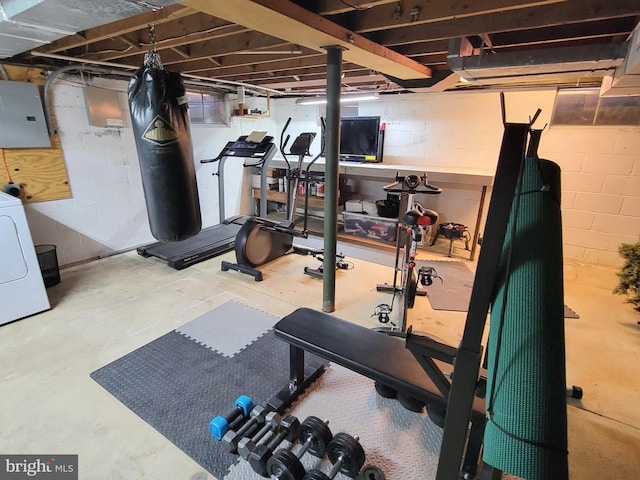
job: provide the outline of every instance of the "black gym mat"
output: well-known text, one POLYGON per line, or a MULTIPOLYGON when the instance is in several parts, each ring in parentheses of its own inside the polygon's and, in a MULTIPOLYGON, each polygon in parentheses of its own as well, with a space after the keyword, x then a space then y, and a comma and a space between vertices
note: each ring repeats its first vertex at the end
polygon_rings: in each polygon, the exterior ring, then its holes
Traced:
MULTIPOLYGON (((474 279, 474 274, 467 266, 464 262, 456 261, 430 260, 431 261, 422 260, 417 262, 417 269, 423 266, 434 268, 441 279, 434 278, 431 286, 424 287, 431 306, 435 310, 441 310, 467 312, 468 310, 474 279)), ((564 318, 579 318, 579 315, 565 304, 564 311, 564 318)))
MULTIPOLYGON (((289 381, 289 345, 275 338, 274 331, 270 330, 231 358, 226 357, 174 331, 169 333, 92 373, 91 377, 121 402, 217 478, 223 478, 239 457, 226 452, 220 443, 210 435, 208 426, 211 419, 232 409, 234 400, 241 394, 247 394, 258 404, 263 404, 289 381)), ((242 318, 232 318, 233 322, 241 322, 242 318)), ((307 362, 312 361, 312 357, 308 355, 307 362)))

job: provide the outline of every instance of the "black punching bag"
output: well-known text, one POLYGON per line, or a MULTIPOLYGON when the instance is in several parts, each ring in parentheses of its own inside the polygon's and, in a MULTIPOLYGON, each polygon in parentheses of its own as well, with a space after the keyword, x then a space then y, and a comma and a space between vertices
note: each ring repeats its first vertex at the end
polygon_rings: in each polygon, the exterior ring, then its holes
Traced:
POLYGON ((148 63, 145 58, 145 66, 136 71, 129 82, 128 97, 133 128, 139 160, 150 228, 154 237, 161 241, 180 241, 195 235, 201 230, 201 215, 191 143, 188 110, 188 99, 180 73, 166 71, 161 65, 148 63))

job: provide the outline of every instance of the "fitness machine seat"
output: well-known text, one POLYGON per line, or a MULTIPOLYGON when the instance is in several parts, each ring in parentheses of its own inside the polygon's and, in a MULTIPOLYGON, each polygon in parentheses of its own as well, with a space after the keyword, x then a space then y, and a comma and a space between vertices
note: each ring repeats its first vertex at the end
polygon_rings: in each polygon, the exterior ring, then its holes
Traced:
MULTIPOLYGON (((406 347, 403 339, 375 331, 309 308, 300 308, 279 321, 273 328, 276 337, 290 344, 290 370, 292 377, 288 385, 302 385, 309 382, 304 369, 304 351, 309 352, 354 371, 425 403, 428 414, 430 406, 436 415, 429 415, 432 419, 437 416, 440 421, 447 408, 447 400, 416 358, 406 347)), ((462 464, 462 471, 471 478, 475 476, 485 428, 485 399, 474 396, 471 424, 466 451, 462 464)), ((446 367, 448 371, 453 371, 453 366, 441 359, 454 357, 456 348, 439 345, 439 350, 434 357, 433 361, 439 368, 446 367)), ((427 337, 416 336, 419 343, 427 337)), ((285 403, 290 404, 294 399, 288 398, 285 403)), ((415 351, 421 351, 420 344, 415 351)), ((282 390, 287 391, 288 386, 282 390)))

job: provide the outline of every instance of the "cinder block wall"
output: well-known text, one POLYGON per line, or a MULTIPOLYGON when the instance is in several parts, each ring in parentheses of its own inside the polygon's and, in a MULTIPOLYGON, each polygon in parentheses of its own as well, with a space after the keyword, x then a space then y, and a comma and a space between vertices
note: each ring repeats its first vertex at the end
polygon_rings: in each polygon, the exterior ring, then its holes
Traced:
MULTIPOLYGON (((77 82, 57 81, 52 90, 52 98, 73 197, 66 200, 27 204, 26 209, 35 243, 56 243, 61 264, 65 265, 130 249, 153 240, 148 227, 135 145, 131 128, 107 129, 89 126, 81 85, 77 82)), ((598 264, 615 266, 621 263, 616 251, 621 242, 636 242, 640 233, 640 128, 592 127, 546 127, 540 146, 540 156, 558 162, 563 170, 563 202, 565 257, 598 264)), ((359 105, 360 115, 380 115, 386 124, 385 162, 416 166, 417 171, 428 171, 431 166, 473 171, 494 171, 503 131, 498 92, 448 93, 385 95, 378 101, 359 105)), ((271 101, 272 115, 266 119, 233 119, 228 127, 195 126, 191 131, 204 226, 218 223, 218 194, 213 165, 200 164, 199 159, 216 157, 226 142, 255 130, 265 130, 278 139, 287 117, 292 117, 291 137, 302 131, 319 130, 317 106, 296 106, 294 99, 277 99, 271 101)), ((541 128, 550 121, 555 90, 507 92, 506 97, 507 122, 525 122, 540 107, 543 112, 535 126, 541 128)), ((463 185, 447 185, 449 195, 428 206, 442 212, 445 220, 472 224, 475 220, 478 192, 463 185)), ((122 109, 126 112, 126 82, 97 80, 96 85, 114 88, 121 92, 122 109)), ((229 215, 239 206, 238 193, 228 188, 229 215)), ((320 148, 317 141, 312 152, 320 148)))
MULTIPOLYGON (((622 262, 617 252, 620 243, 636 243, 640 238, 640 127, 579 127, 549 126, 555 98, 555 89, 513 91, 505 92, 506 122, 526 123, 540 107, 542 111, 533 128, 544 129, 539 149, 539 156, 558 163, 562 170, 562 197, 564 258, 602 265, 619 266, 622 262)), ((360 115, 380 115, 387 124, 387 140, 385 144, 385 162, 413 164, 428 171, 431 166, 495 171, 503 131, 499 92, 447 93, 384 96, 382 101, 360 104, 360 115)), ((462 196, 460 201, 467 203, 460 208, 472 209, 470 196, 462 196)), ((439 205, 440 210, 446 211, 448 205, 439 205)))

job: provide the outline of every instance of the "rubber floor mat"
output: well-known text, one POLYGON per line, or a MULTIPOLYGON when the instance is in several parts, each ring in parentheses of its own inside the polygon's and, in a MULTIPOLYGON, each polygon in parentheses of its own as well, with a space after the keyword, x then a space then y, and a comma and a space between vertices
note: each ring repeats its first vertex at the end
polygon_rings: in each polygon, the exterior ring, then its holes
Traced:
MULTIPOLYGON (((238 457, 229 453, 209 434, 209 422, 213 417, 230 412, 237 397, 245 393, 257 404, 263 404, 289 382, 289 345, 275 338, 272 330, 267 330, 256 340, 242 348, 231 358, 220 353, 226 351, 223 345, 205 345, 174 330, 92 373, 91 377, 127 407, 217 478, 223 478, 238 457)), ((256 310, 254 314, 244 308, 243 315, 231 315, 226 321, 240 323, 247 320, 251 326, 256 324, 256 319, 246 320, 248 315, 268 315, 256 310)), ((223 311, 228 315, 229 305, 225 303, 223 311)), ((313 357, 308 355, 306 361, 314 361, 313 357)))
MULTIPOLYGON (((450 261, 434 260, 426 261, 422 260, 417 262, 416 270, 422 266, 433 267, 440 278, 433 278, 432 285, 425 287, 421 287, 426 293, 432 308, 436 310, 457 311, 464 312, 468 311, 469 304, 474 281, 474 274, 467 266, 464 262, 456 261, 450 261)), ((579 315, 565 304, 564 309, 564 318, 579 318, 579 315)))

